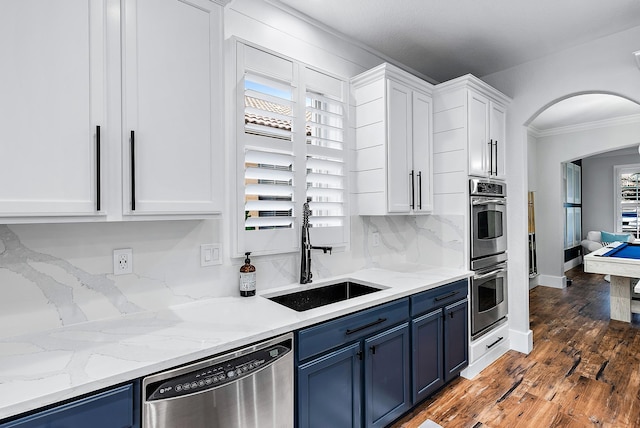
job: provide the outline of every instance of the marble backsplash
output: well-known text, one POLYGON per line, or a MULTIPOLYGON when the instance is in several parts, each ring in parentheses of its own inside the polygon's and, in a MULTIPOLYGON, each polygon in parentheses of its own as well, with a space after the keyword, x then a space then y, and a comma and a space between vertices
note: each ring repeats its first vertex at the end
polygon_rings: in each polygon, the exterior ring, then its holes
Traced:
MULTIPOLYGON (((238 271, 243 259, 230 259, 223 249, 223 264, 200 268, 200 244, 224 242, 219 219, 198 221, 173 221, 61 224, 0 225, 0 339, 90 321, 163 308, 209 298, 237 295, 238 271), (133 274, 113 276, 113 250, 119 248, 133 248, 133 274)), ((313 254, 313 273, 315 281, 369 267, 391 268, 400 263, 416 263, 461 268, 465 268, 463 216, 377 217, 353 216, 351 220, 351 243, 349 248, 336 249, 331 256, 318 252, 313 254), (380 234, 379 246, 374 246, 370 236, 375 232, 380 234)), ((299 254, 285 254, 251 258, 258 272, 258 289, 266 289, 296 283, 299 275, 299 254)))

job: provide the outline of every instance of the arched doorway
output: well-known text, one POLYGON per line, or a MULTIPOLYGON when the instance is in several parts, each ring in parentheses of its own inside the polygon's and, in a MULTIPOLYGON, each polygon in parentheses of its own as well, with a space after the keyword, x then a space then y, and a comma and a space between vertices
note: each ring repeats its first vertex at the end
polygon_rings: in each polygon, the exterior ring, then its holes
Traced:
MULTIPOLYGON (((528 163, 528 187, 535 194, 536 236, 539 276, 534 283, 560 288, 566 286, 565 269, 565 250, 579 247, 579 239, 567 244, 567 221, 576 217, 568 215, 569 209, 579 212, 583 225, 585 217, 589 218, 588 207, 600 206, 614 212, 613 184, 609 185, 604 193, 600 189, 596 195, 584 189, 586 171, 581 163, 583 159, 589 159, 595 156, 604 157, 621 149, 628 149, 620 155, 625 156, 629 163, 640 163, 640 156, 637 147, 640 142, 640 104, 615 94, 597 93, 582 93, 568 96, 551 103, 536 113, 528 123, 527 145, 528 163), (579 165, 575 168, 581 171, 582 180, 578 182, 581 186, 583 198, 569 198, 567 188, 567 165, 579 165)), ((590 162, 590 168, 598 168, 598 162, 590 162)), ((607 224, 602 230, 612 229, 612 225, 607 224)), ((575 235, 583 236, 587 232, 583 230, 575 235)), ((589 223, 588 228, 596 227, 589 223)), ((609 182, 613 180, 612 171, 609 182)))

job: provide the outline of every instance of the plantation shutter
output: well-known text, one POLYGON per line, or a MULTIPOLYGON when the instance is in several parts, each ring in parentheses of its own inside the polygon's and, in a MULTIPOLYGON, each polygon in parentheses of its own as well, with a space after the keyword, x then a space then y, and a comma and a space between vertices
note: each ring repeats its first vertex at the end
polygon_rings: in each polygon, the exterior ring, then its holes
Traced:
POLYGON ((310 238, 313 245, 343 245, 348 242, 346 141, 347 121, 347 82, 312 69, 293 61, 237 41, 236 46, 236 86, 237 90, 236 165, 237 200, 234 233, 234 252, 237 257, 247 251, 257 254, 270 254, 300 251, 301 206, 310 197, 310 238))
POLYGON ((310 219, 311 229, 322 228, 322 232, 313 232, 311 237, 313 245, 332 245, 347 242, 346 213, 346 127, 345 82, 314 70, 306 68, 305 72, 306 98, 306 197, 311 200, 309 205, 312 213, 310 219))
POLYGON ((289 61, 248 46, 240 45, 238 52, 238 62, 243 61, 239 81, 239 103, 242 107, 239 117, 241 134, 238 139, 238 152, 243 164, 239 193, 244 197, 239 201, 243 214, 238 252, 272 253, 293 251, 298 247, 295 217, 296 212, 295 203, 296 172, 295 168, 296 120, 297 92, 293 85, 294 65, 289 61))
POLYGON ((638 220, 640 212, 640 174, 635 170, 631 170, 632 172, 623 171, 619 176, 619 195, 620 205, 619 210, 621 217, 617 219, 620 226, 617 231, 630 233, 634 234, 634 237, 640 237, 640 224, 638 220))

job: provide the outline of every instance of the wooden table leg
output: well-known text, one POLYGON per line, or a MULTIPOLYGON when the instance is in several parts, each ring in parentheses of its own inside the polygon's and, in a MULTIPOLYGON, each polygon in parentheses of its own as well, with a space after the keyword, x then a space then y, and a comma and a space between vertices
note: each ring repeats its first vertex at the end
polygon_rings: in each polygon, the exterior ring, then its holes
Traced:
POLYGON ((613 320, 617 320, 625 322, 631 322, 631 293, 630 278, 626 277, 611 275, 610 290, 610 318, 613 320))

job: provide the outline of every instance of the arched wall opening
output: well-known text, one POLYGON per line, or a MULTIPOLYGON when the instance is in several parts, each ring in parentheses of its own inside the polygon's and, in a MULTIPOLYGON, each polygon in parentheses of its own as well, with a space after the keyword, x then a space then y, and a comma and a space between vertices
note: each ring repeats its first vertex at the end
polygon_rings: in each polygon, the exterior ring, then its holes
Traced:
MULTIPOLYGON (((528 190, 535 193, 535 210, 538 271, 539 275, 533 283, 560 288, 566 287, 565 266, 565 222, 566 218, 563 163, 592 158, 597 155, 604 159, 603 154, 629 147, 637 147, 640 142, 640 105, 633 100, 617 94, 591 91, 570 94, 557 99, 541 108, 527 123, 527 172, 528 190)), ((605 161, 589 161, 583 170, 581 212, 584 226, 582 237, 601 220, 591 220, 593 211, 587 211, 600 204, 597 217, 602 218, 602 209, 608 209, 608 221, 596 230, 612 230, 615 205, 612 162, 640 163, 640 154, 636 150, 605 161), (599 181, 606 175, 606 187, 594 182, 591 176, 597 172, 599 181), (591 193, 593 188, 598 188, 598 194, 591 193)))

